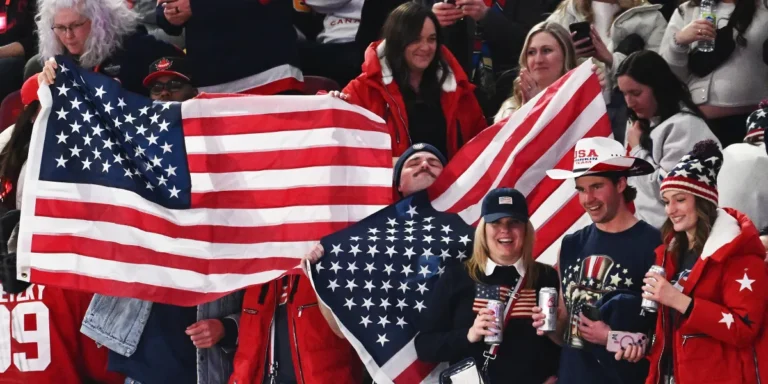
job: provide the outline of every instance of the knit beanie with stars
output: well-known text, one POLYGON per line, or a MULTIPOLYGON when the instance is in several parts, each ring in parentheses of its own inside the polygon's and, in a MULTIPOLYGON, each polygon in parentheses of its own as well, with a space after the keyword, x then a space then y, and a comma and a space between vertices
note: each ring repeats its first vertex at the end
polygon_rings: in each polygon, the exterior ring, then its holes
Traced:
POLYGON ((718 205, 717 176, 723 163, 723 156, 716 142, 712 140, 706 140, 698 143, 694 146, 693 150, 683 157, 677 165, 668 174, 661 183, 660 192, 662 194, 666 191, 672 190, 690 193, 718 205))
POLYGON ((760 108, 750 114, 747 120, 747 133, 744 142, 757 144, 764 141, 764 130, 768 127, 768 106, 765 100, 760 104, 760 108))

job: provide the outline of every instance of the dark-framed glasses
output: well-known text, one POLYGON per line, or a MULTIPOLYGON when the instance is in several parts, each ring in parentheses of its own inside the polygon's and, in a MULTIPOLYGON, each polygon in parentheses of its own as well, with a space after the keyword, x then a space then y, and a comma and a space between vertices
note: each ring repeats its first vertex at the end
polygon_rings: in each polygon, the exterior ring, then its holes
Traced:
POLYGON ((167 90, 172 93, 180 91, 186 83, 182 81, 178 80, 171 80, 165 83, 161 82, 155 82, 151 85, 150 90, 151 93, 156 95, 161 94, 163 90, 167 90))
POLYGON ((84 26, 88 22, 87 18, 86 20, 79 22, 73 23, 67 26, 63 25, 56 25, 51 28, 56 34, 61 35, 65 35, 71 32, 74 34, 76 30, 84 26))

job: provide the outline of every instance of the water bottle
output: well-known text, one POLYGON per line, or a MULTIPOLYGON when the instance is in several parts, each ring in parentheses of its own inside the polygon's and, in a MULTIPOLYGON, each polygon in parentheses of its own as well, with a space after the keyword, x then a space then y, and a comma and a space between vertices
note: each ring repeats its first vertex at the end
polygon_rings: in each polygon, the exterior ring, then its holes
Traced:
MULTIPOLYGON (((717 29, 715 5, 713 0, 701 0, 700 9, 700 18, 708 21, 717 29)), ((715 46, 715 42, 708 40, 697 41, 696 49, 703 52, 712 52, 715 46)))

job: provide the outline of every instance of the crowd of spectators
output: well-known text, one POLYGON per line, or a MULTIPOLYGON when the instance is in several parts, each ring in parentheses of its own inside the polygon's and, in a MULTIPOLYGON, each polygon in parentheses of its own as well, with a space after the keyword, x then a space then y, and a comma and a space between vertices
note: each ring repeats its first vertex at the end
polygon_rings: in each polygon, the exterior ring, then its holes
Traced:
MULTIPOLYGON (((467 357, 483 360, 483 337, 495 334, 488 311, 471 311, 476 284, 511 285, 529 278, 520 291, 534 294, 546 286, 557 286, 560 304, 557 330, 544 337, 531 326, 542 324, 538 306, 512 322, 498 358, 485 373, 498 383, 514 375, 520 383, 581 383, 674 382, 757 383, 768 378, 768 337, 764 334, 767 294, 765 266, 751 256, 765 257, 768 230, 761 231, 762 249, 755 228, 768 228, 768 179, 761 173, 768 164, 764 132, 768 117, 768 63, 768 0, 714 0, 715 23, 700 18, 702 0, 413 0, 0 0, 0 174, 4 207, 20 210, 22 183, 32 129, 39 110, 37 87, 53 84, 58 68, 52 57, 66 54, 83 67, 118 80, 126 90, 164 101, 186 101, 202 93, 237 93, 253 95, 306 95, 321 91, 373 112, 386 122, 392 143, 396 193, 402 197, 427 188, 461 147, 491 124, 503 124, 525 104, 582 62, 590 61, 601 85, 614 137, 579 143, 598 151, 590 166, 612 164, 612 172, 554 170, 552 179, 574 179, 581 203, 594 224, 564 239, 556 268, 538 264, 531 258, 534 236, 527 207, 509 209, 493 202, 523 199, 515 189, 494 189, 485 200, 472 255, 466 266, 447 272, 436 285, 440 293, 415 344, 423 361, 456 363, 467 357), (604 313, 604 323, 574 312, 586 299, 571 276, 594 254, 623 266, 624 297, 591 298, 588 304, 637 308, 641 297, 664 305, 655 323, 604 313), (583 348, 582 343, 605 346, 610 330, 653 333, 654 324, 659 342, 647 347, 634 345, 613 355, 583 348), (702 372, 679 358, 689 337, 698 350, 716 350, 724 357, 702 372), (653 263, 665 267, 671 275, 645 274, 653 263), (720 249, 723 235, 740 248, 720 249), (711 53, 697 49, 702 42, 715 42, 711 53), (708 281, 692 292, 689 279, 708 281), (619 158, 635 162, 623 169, 619 158)), ((89 359, 104 368, 61 370, 61 382, 192 383, 361 383, 364 366, 304 276, 290 276, 190 308, 98 295, 70 300, 91 302, 72 309, 71 333, 88 335, 89 341, 52 340, 58 344, 99 343, 89 359), (314 341, 311 347, 296 342, 296 334, 314 341)), ((324 254, 319 245, 306 255, 314 263, 324 254)), ((3 278, 4 290, 24 290, 3 278)))

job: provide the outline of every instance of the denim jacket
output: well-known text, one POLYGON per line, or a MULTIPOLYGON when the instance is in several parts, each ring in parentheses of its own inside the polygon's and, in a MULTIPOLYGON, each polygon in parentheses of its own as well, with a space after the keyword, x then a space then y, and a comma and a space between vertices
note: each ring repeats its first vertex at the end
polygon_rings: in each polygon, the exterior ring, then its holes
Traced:
MULTIPOLYGON (((152 302, 129 298, 107 296, 95 294, 90 304, 82 323, 81 332, 98 343, 117 353, 127 357, 131 356, 136 350, 152 307, 152 302)), ((232 373, 232 361, 234 357, 234 350, 215 346, 207 349, 197 349, 197 370, 198 384, 223 384, 227 383, 232 373)), ((238 291, 214 301, 197 306, 197 320, 228 318, 235 320, 239 327, 240 314, 242 309, 243 291, 238 291)))

